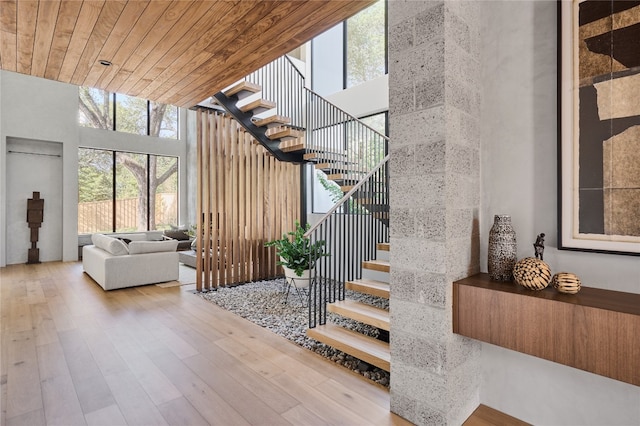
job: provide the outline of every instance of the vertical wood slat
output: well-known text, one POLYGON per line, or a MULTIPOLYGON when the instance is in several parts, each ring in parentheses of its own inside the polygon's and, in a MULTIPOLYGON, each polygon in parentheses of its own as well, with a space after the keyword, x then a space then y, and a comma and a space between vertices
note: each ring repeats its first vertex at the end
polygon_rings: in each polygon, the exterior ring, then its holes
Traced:
POLYGON ((265 249, 264 242, 277 238, 294 228, 294 222, 299 219, 300 209, 299 165, 279 162, 265 151, 237 122, 220 113, 199 111, 197 124, 198 132, 197 148, 198 152, 197 192, 196 205, 199 217, 197 250, 207 252, 211 246, 210 256, 200 256, 195 260, 198 271, 196 285, 198 291, 275 277, 281 273, 281 268, 276 265, 277 260, 274 248, 265 249))
POLYGON ((212 236, 211 263, 212 267, 212 288, 217 289, 219 285, 219 267, 220 263, 219 254, 219 210, 217 206, 217 202, 219 191, 216 177, 219 172, 218 154, 219 150, 215 139, 220 137, 222 130, 220 124, 220 116, 211 113, 211 118, 213 125, 211 129, 210 140, 211 147, 210 152, 211 156, 212 172, 209 177, 209 182, 211 194, 212 204, 211 212, 212 216, 212 226, 211 224, 212 236))
MULTIPOLYGON (((198 189, 196 192, 196 219, 199 215, 203 208, 202 198, 203 192, 202 178, 203 179, 202 157, 203 141, 204 136, 202 130, 202 120, 206 118, 206 114, 201 112, 197 114, 196 121, 197 136, 196 141, 196 153, 197 157, 196 161, 197 165, 197 183, 198 189)), ((196 289, 198 292, 202 291, 202 278, 201 274, 202 268, 202 262, 200 256, 196 256, 196 289)), ((196 226, 196 253, 201 253, 202 249, 202 240, 200 237, 202 234, 202 228, 201 221, 197 219, 196 226)))
POLYGON ((203 285, 203 290, 208 290, 210 287, 210 262, 208 253, 211 246, 210 235, 209 217, 211 202, 209 183, 208 177, 211 172, 209 151, 210 145, 207 137, 210 133, 209 120, 212 115, 208 114, 203 121, 203 135, 207 135, 204 138, 202 158, 203 158, 203 211, 199 214, 203 229, 202 236, 202 251, 197 253, 202 253, 202 256, 198 256, 202 263, 203 285))

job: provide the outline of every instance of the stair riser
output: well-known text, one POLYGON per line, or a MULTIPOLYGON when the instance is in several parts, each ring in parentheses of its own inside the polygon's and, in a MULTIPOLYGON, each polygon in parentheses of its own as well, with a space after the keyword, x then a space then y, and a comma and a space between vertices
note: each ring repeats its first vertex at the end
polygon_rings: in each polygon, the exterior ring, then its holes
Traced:
POLYGON ((390 326, 388 320, 383 320, 379 318, 375 318, 365 317, 357 313, 353 313, 347 309, 343 309, 330 304, 328 306, 328 310, 344 317, 350 318, 360 322, 366 324, 388 331, 390 330, 390 326))
POLYGON ((335 348, 362 360, 368 363, 376 366, 386 371, 390 371, 390 362, 386 360, 378 358, 358 349, 355 349, 347 343, 332 339, 315 333, 316 329, 310 329, 306 331, 308 336, 314 339, 327 344, 335 348))
POLYGON ((389 251, 377 250, 376 255, 376 259, 379 260, 389 261, 390 259, 390 255, 389 251))
POLYGON ((388 290, 384 290, 376 288, 372 288, 351 283, 346 283, 346 289, 358 292, 360 293, 367 294, 383 298, 389 299, 390 295, 388 290))
POLYGON ((367 269, 363 269, 362 273, 362 277, 366 279, 370 279, 375 280, 386 282, 390 282, 390 274, 387 272, 383 272, 367 269))

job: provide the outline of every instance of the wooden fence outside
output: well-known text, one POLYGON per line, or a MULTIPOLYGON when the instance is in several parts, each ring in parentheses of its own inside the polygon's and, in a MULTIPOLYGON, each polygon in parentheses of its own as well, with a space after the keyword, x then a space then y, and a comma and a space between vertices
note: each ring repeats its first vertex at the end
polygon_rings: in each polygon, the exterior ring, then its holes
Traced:
MULTIPOLYGON (((78 234, 84 234, 98 232, 111 232, 113 225, 113 204, 111 200, 106 201, 84 202, 78 204, 78 234)), ((177 193, 157 193, 155 201, 156 205, 155 211, 156 225, 157 228, 164 228, 170 225, 177 225, 177 193)), ((138 230, 137 215, 137 211, 139 202, 137 198, 129 198, 116 200, 116 222, 118 231, 133 231, 138 230)))
POLYGON ((282 162, 267 154, 266 149, 260 145, 234 120, 223 114, 208 110, 199 110, 197 117, 198 136, 197 141, 197 210, 203 219, 198 225, 197 235, 202 235, 198 240, 197 253, 207 246, 211 256, 198 256, 196 260, 196 282, 198 291, 257 280, 273 278, 281 273, 281 267, 276 265, 275 248, 264 248, 264 242, 279 238, 283 233, 293 230, 300 215, 300 165, 282 162))

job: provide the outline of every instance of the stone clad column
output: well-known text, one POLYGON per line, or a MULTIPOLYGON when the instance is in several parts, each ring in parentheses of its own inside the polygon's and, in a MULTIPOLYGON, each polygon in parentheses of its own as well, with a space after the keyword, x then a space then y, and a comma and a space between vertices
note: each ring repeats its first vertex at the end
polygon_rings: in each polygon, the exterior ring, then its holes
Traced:
POLYGON ((480 272, 479 249, 480 162, 479 158, 480 74, 478 35, 480 8, 474 2, 442 1, 409 1, 389 0, 389 96, 390 100, 391 208, 391 410, 417 424, 461 424, 479 404, 480 368, 480 343, 452 334, 452 281, 480 272))

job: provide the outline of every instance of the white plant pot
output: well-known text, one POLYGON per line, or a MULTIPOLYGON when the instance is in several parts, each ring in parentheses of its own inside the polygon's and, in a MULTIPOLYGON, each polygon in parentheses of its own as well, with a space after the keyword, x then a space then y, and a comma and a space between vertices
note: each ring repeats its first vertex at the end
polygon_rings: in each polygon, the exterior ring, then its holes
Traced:
POLYGON ((302 276, 298 276, 294 270, 283 266, 285 277, 289 280, 294 280, 296 288, 305 288, 309 287, 311 280, 313 276, 313 270, 304 270, 302 276))

